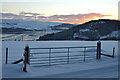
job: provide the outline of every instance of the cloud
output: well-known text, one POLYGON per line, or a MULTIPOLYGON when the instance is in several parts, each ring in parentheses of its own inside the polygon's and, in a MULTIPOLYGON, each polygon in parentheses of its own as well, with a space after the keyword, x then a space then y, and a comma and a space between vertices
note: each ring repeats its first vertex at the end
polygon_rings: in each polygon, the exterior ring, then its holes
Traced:
POLYGON ((32 20, 33 16, 29 16, 19 15, 11 13, 0 13, 2 15, 2 19, 15 19, 28 20, 32 20))
POLYGON ((23 15, 28 15, 26 14, 36 16, 38 15, 42 15, 41 14, 28 12, 21 12, 18 14, 23 15))
POLYGON ((22 15, 18 15, 10 13, 0 13, 1 14, 3 19, 20 19, 24 17, 22 15))
POLYGON ((48 17, 42 16, 38 16, 38 18, 46 18, 48 17))
POLYGON ((105 17, 109 17, 112 15, 104 15, 99 13, 95 13, 81 14, 77 14, 63 15, 58 15, 46 16, 48 17, 44 16, 40 16, 42 15, 37 13, 20 12, 20 14, 7 13, 0 13, 1 14, 2 14, 3 20, 5 17, 5 19, 9 18, 7 19, 17 19, 30 20, 34 20, 46 22, 57 22, 68 23, 72 23, 76 24, 80 23, 84 23, 91 20, 96 19, 100 19, 105 17))
POLYGON ((84 23, 85 22, 93 19, 99 19, 107 16, 111 16, 111 15, 103 15, 99 13, 89 13, 89 14, 76 14, 76 15, 75 14, 70 14, 70 15, 53 15, 48 17, 45 17, 45 18, 44 17, 42 18, 42 17, 39 17, 39 19, 38 19, 39 21, 50 21, 50 22, 65 22, 65 23, 84 23), (43 19, 44 18, 44 19, 43 19), (47 19, 46 19, 47 18, 47 19))
POLYGON ((17 16, 17 15, 10 13, 1 13, 2 15, 2 17, 7 17, 5 18, 9 17, 8 18, 10 17, 17 16))

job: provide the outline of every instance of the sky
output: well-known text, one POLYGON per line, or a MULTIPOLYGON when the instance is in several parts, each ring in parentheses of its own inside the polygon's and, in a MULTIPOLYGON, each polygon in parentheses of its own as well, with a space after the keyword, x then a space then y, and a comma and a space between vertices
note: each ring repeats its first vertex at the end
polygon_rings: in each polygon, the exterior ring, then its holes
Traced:
POLYGON ((87 22, 91 20, 106 19, 118 19, 118 4, 119 0, 36 0, 23 1, 15 2, 14 0, 8 1, 6 0, 2 2, 2 11, 0 11, 0 14, 2 14, 2 19, 16 19, 29 20, 33 20, 47 22, 57 22, 66 23, 77 24, 81 24, 87 22))

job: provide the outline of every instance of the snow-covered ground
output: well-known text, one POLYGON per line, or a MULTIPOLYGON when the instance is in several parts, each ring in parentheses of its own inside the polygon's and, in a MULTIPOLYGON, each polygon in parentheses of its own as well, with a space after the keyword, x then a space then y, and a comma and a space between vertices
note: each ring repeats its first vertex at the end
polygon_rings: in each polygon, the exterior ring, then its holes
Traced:
POLYGON ((39 37, 44 35, 57 32, 58 31, 30 31, 20 34, 13 34, 15 33, 11 34, 0 34, 0 40, 9 41, 33 41, 37 39, 39 39, 39 37))
MULTIPOLYGON (((112 48, 115 47, 115 57, 113 58, 102 56, 103 57, 99 60, 93 59, 95 60, 90 61, 86 61, 86 62, 70 64, 60 65, 49 66, 39 67, 34 67, 30 65, 28 69, 28 72, 24 72, 22 71, 23 67, 23 63, 17 64, 10 64, 13 62, 23 57, 24 49, 27 43, 30 47, 30 48, 39 47, 39 48, 48 47, 72 47, 89 46, 95 46, 97 45, 97 41, 3 41, 2 44, 3 69, 2 76, 4 78, 117 78, 118 76, 118 41, 102 41, 102 51, 107 54, 111 54, 112 56, 112 48), (9 48, 9 53, 8 64, 4 64, 5 62, 5 48, 9 48)), ((74 54, 73 52, 72 54, 74 54)))
POLYGON ((0 80, 2 77, 2 53, 1 55, 2 51, 2 41, 0 41, 0 80))
MULTIPOLYGON (((53 26, 61 24, 62 23, 52 22, 47 22, 33 21, 29 21, 21 20, 7 19, 2 19, 2 27, 13 28, 13 27, 16 28, 22 28, 29 29, 34 30, 32 29, 43 30, 51 30, 50 26, 53 26)), ((0 20, 1 20, 1 19, 0 18, 0 20)))
POLYGON ((104 39, 110 37, 117 37, 118 39, 119 35, 118 34, 120 31, 114 31, 110 34, 105 36, 100 37, 100 39, 104 39))

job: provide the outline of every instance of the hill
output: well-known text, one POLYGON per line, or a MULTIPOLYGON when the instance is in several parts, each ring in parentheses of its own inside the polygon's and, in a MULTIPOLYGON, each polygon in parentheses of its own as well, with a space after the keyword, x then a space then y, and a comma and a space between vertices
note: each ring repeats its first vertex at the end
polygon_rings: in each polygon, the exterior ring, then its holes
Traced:
POLYGON ((51 30, 50 26, 54 26, 62 24, 63 23, 52 22, 48 22, 34 21, 20 20, 10 19, 0 19, 1 20, 2 20, 2 23, 1 22, 0 25, 1 23, 3 28, 14 28, 12 27, 16 28, 20 28, 29 29, 34 30, 32 29, 41 30, 51 30))
POLYGON ((120 32, 120 21, 116 20, 102 19, 98 20, 93 20, 80 25, 74 26, 71 28, 67 30, 62 31, 57 33, 48 34, 43 36, 38 39, 39 40, 99 40, 97 39, 106 40, 119 40, 120 38, 118 35, 118 32, 120 32))

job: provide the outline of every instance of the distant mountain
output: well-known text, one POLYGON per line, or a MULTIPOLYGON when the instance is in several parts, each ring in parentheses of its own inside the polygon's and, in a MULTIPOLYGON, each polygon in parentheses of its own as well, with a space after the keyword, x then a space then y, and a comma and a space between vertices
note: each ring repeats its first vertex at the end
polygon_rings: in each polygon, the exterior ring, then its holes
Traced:
POLYGON ((2 34, 22 34, 29 31, 33 31, 28 29, 22 28, 16 28, 12 27, 14 28, 4 28, 0 29, 0 32, 2 32, 2 34))
POLYGON ((54 26, 62 24, 63 23, 51 22, 47 22, 33 21, 20 20, 8 19, 2 19, 2 23, 1 22, 0 25, 1 23, 3 28, 14 28, 12 27, 17 28, 21 28, 30 29, 33 30, 31 29, 42 30, 51 30, 51 27, 49 26, 54 26))
POLYGON ((53 26, 51 26, 51 29, 54 30, 62 30, 60 31, 69 29, 74 26, 74 24, 70 24, 64 23, 59 25, 53 26))
POLYGON ((120 37, 118 36, 118 32, 120 32, 120 21, 115 20, 101 19, 99 20, 93 20, 86 23, 80 25, 74 26, 71 28, 67 30, 61 32, 50 34, 45 35, 39 38, 38 40, 99 40, 97 39, 106 40, 120 40, 120 37))

